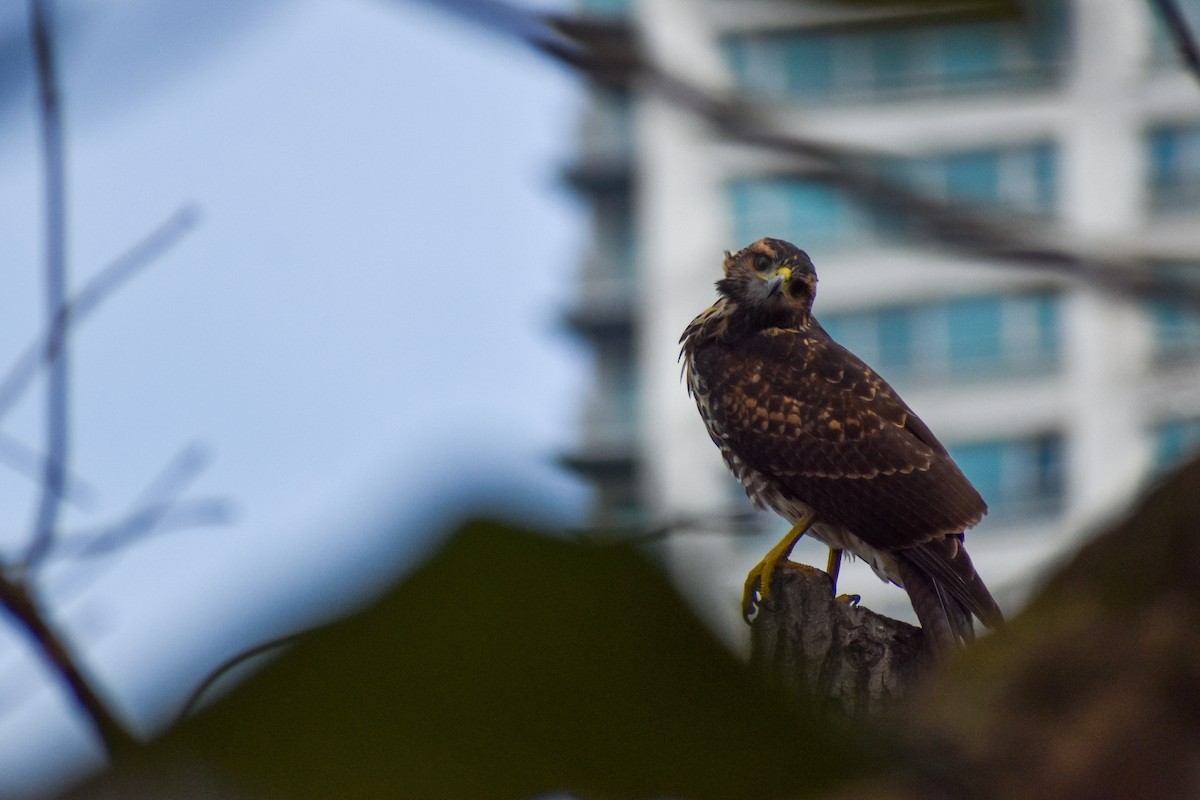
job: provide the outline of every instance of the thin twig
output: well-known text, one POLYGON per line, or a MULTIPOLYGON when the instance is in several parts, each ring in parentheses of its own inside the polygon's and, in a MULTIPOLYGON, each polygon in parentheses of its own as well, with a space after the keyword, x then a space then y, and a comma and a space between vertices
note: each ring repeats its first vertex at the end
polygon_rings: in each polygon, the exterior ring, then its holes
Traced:
POLYGON ((193 691, 186 700, 175 718, 175 724, 182 722, 195 708, 204 695, 213 685, 217 681, 231 670, 246 661, 269 651, 289 645, 306 635, 308 630, 275 639, 258 645, 229 658, 216 667, 193 691))
POLYGON ((584 542, 608 543, 637 546, 657 542, 679 534, 689 535, 708 534, 724 536, 751 536, 761 534, 764 529, 762 512, 750 511, 708 516, 679 515, 657 524, 638 526, 575 529, 574 534, 577 539, 584 542))
POLYGON ((45 291, 44 302, 48 333, 45 359, 48 369, 46 396, 46 467, 43 473, 40 498, 35 514, 30 555, 48 550, 55 533, 63 488, 63 475, 68 466, 68 440, 69 364, 66 332, 68 328, 66 238, 65 171, 61 113, 48 6, 39 0, 30 0, 31 31, 37 74, 45 196, 45 291))
MULTIPOLYGON (((47 468, 62 469, 58 464, 47 464, 48 458, 11 435, 0 431, 0 461, 15 472, 32 480, 40 480, 47 468)), ((94 503, 97 495, 95 487, 89 482, 78 476, 66 473, 64 469, 61 485, 64 493, 59 498, 82 509, 94 503)))
MULTIPOLYGON (((180 450, 167 464, 142 492, 126 516, 94 533, 76 533, 70 537, 71 544, 65 548, 66 540, 59 538, 53 551, 81 557, 102 555, 154 532, 169 524, 173 527, 187 525, 210 524, 230 519, 229 505, 221 500, 205 499, 182 505, 179 497, 193 480, 201 473, 208 462, 207 452, 199 445, 191 444, 180 450)), ((26 563, 26 569, 36 568, 38 561, 26 563)))
POLYGON ((1176 48, 1193 78, 1200 83, 1200 49, 1190 29, 1186 19, 1177 5, 1173 0, 1150 0, 1158 10, 1175 44, 1176 48))
MULTIPOLYGON (((48 321, 45 361, 49 368, 47 390, 46 451, 41 496, 35 517, 30 555, 46 549, 53 542, 68 463, 68 363, 66 341, 68 325, 66 249, 65 174, 62 129, 48 5, 40 0, 30 0, 30 29, 37 75, 45 194, 46 269, 45 280, 45 308, 48 321)), ((63 680, 81 711, 86 715, 113 760, 134 748, 138 743, 111 713, 64 642, 53 629, 26 582, 27 572, 11 577, 0 571, 0 603, 29 635, 44 658, 63 680)))
POLYGON ((692 113, 722 133, 727 140, 803 159, 805 176, 844 189, 858 201, 899 215, 929 236, 960 251, 1005 265, 1038 269, 1096 286, 1122 299, 1164 298, 1200 307, 1200 289, 1145 270, 1149 257, 1100 258, 1062 248, 1055 243, 1052 230, 1040 239, 1025 226, 1004 224, 981 210, 929 196, 880 175, 877 166, 886 154, 849 148, 772 127, 778 116, 771 109, 736 96, 725 97, 665 71, 647 59, 626 23, 569 16, 544 15, 505 0, 456 0, 449 9, 527 45, 604 85, 651 94, 692 113))
POLYGON ((105 555, 123 548, 147 536, 174 530, 188 529, 230 523, 235 517, 233 507, 228 501, 220 498, 195 498, 187 500, 166 500, 147 505, 140 506, 117 523, 92 530, 73 531, 58 538, 52 552, 58 557, 89 558, 105 555))
POLYGON ((92 688, 92 683, 84 674, 75 657, 49 625, 42 609, 38 608, 25 586, 0 573, 0 603, 33 640, 44 657, 67 685, 74 700, 91 722, 112 760, 136 748, 137 742, 111 713, 107 705, 92 688))
MULTIPOLYGON (((140 241, 97 273, 70 301, 64 319, 74 329, 104 302, 191 230, 199 219, 199 209, 193 205, 186 205, 178 210, 140 241)), ((53 344, 52 332, 48 330, 33 340, 0 381, 0 419, 10 412, 34 380, 39 370, 47 360, 53 344)))

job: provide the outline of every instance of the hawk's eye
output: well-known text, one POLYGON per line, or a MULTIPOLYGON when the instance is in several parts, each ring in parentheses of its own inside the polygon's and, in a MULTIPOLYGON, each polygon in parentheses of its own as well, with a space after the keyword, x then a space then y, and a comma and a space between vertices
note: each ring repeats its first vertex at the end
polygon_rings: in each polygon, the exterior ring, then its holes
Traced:
POLYGON ((772 259, 766 255, 759 255, 755 260, 756 269, 760 271, 766 271, 772 266, 772 259))

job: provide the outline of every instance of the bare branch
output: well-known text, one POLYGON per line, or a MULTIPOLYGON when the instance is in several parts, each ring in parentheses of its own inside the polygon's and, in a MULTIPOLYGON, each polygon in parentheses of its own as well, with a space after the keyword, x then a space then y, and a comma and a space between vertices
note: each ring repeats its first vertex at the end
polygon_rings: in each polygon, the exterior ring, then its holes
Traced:
POLYGON ((1159 12, 1165 24, 1186 67, 1194 79, 1200 82, 1200 51, 1185 18, 1176 3, 1171 0, 1150 0, 1159 12))
POLYGON ((91 722, 111 758, 115 758, 133 749, 138 744, 108 709, 107 705, 91 687, 92 683, 65 644, 51 628, 43 611, 36 604, 24 585, 15 581, 0 573, 0 603, 36 644, 38 649, 67 685, 75 702, 91 722))
POLYGON ((54 537, 63 489, 63 476, 68 463, 68 441, 69 363, 67 345, 67 291, 65 169, 61 114, 48 6, 39 0, 30 0, 31 31, 37 74, 45 196, 45 244, 46 248, 44 308, 48 322, 47 344, 44 354, 49 369, 46 393, 46 456, 40 500, 35 514, 31 552, 45 551, 54 537))
MULTIPOLYGON (((6 465, 15 472, 34 481, 40 480, 48 468, 62 470, 61 465, 49 463, 47 457, 10 435, 0 431, 0 462, 6 465)), ((77 476, 69 474, 64 471, 60 483, 63 493, 59 500, 71 503, 78 507, 82 508, 94 504, 97 493, 95 488, 92 484, 77 476)))
POLYGON ((1040 236, 1027 225, 1004 224, 982 210, 934 198, 880 175, 877 166, 886 154, 852 149, 775 128, 778 115, 769 108, 740 97, 719 95, 656 66, 640 51, 626 23, 580 17, 544 15, 504 0, 456 0, 450 10, 523 42, 546 55, 582 73, 599 84, 653 94, 709 123, 731 141, 803 159, 805 176, 843 188, 861 203, 896 214, 935 240, 968 254, 997 261, 998 265, 1034 268, 1093 285, 1124 299, 1165 298, 1200 307, 1200 287, 1183 284, 1145 270, 1150 257, 1102 258, 1058 246, 1054 230, 1040 236))
POLYGON ((763 532, 763 514, 752 510, 743 512, 702 516, 692 515, 678 515, 657 524, 637 526, 577 529, 574 534, 580 541, 611 542, 637 545, 648 544, 682 534, 688 535, 705 534, 736 536, 753 536, 763 532))
MULTIPOLYGON (((179 209, 143 239, 95 275, 71 300, 62 318, 74 329, 107 299, 172 246, 194 227, 200 218, 197 206, 188 205, 179 209)), ((29 345, 0 382, 0 419, 9 413, 31 384, 52 351, 53 340, 52 331, 47 330, 29 345)))
POLYGON ((39 559, 52 552, 81 557, 103 555, 158 531, 226 522, 233 516, 227 501, 208 498, 182 503, 179 497, 208 464, 208 455, 202 447, 192 444, 182 449, 160 472, 143 491, 128 514, 118 521, 92 532, 76 532, 68 539, 58 539, 53 549, 38 554, 30 553, 25 563, 27 570, 36 567, 39 559))
POLYGON ((57 556, 81 558, 96 557, 111 553, 150 535, 170 531, 229 523, 235 516, 231 504, 226 500, 218 498, 200 498, 183 501, 164 501, 138 507, 117 523, 92 530, 75 531, 58 538, 52 551, 57 556))
POLYGON ((309 632, 303 631, 275 639, 258 645, 229 658, 216 667, 193 691, 187 698, 176 717, 175 724, 179 723, 192 713, 203 696, 217 681, 231 670, 251 659, 273 650, 288 646, 309 632))

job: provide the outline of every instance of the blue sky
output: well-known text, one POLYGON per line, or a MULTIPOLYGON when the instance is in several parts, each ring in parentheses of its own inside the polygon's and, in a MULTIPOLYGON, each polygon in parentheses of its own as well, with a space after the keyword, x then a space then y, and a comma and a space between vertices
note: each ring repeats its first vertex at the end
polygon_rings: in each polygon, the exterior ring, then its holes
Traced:
MULTIPOLYGON (((102 559, 53 561, 42 578, 56 617, 121 711, 145 731, 159 723, 211 664, 258 641, 345 606, 412 562, 465 500, 485 493, 554 522, 578 521, 587 501, 583 487, 552 462, 575 438, 587 374, 586 354, 561 331, 560 314, 570 301, 585 234, 582 212, 561 186, 556 172, 571 156, 581 88, 572 78, 536 56, 419 3, 372 0, 228 0, 199 4, 168 0, 60 1, 58 11, 69 155, 71 281, 77 287, 182 205, 194 202, 203 214, 197 229, 85 323, 73 341, 73 467, 95 490, 94 503, 66 514, 66 527, 76 531, 119 518, 180 448, 196 443, 210 463, 185 496, 225 498, 237 511, 232 524, 160 535, 102 559)), ((5 78, 0 78, 0 231, 7 287, 0 295, 0 360, 12 359, 39 329, 40 189, 30 75, 20 67, 24 4, 6 4, 0 18, 5 78)), ((96 756, 85 734, 16 634, 0 642, 0 796, 96 756)), ((0 515, 6 547, 22 541, 32 516, 33 486, 5 470, 0 473, 0 515)), ((40 395, 33 391, 0 429, 40 447, 40 395)))

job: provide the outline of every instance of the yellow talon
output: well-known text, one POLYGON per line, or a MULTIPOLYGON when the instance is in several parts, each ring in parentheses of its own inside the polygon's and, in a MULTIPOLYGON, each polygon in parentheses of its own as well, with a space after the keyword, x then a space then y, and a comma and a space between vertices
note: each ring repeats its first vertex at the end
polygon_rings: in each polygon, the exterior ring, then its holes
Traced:
POLYGON ((742 605, 744 618, 748 621, 753 617, 754 611, 758 603, 769 599, 774 572, 781 561, 786 561, 796 543, 812 524, 816 516, 809 510, 764 557, 748 574, 744 587, 742 605), (758 597, 756 602, 755 596, 756 592, 758 597))
POLYGON ((843 553, 842 549, 830 548, 827 563, 827 573, 831 579, 833 592, 836 594, 837 581, 839 576, 843 553))

